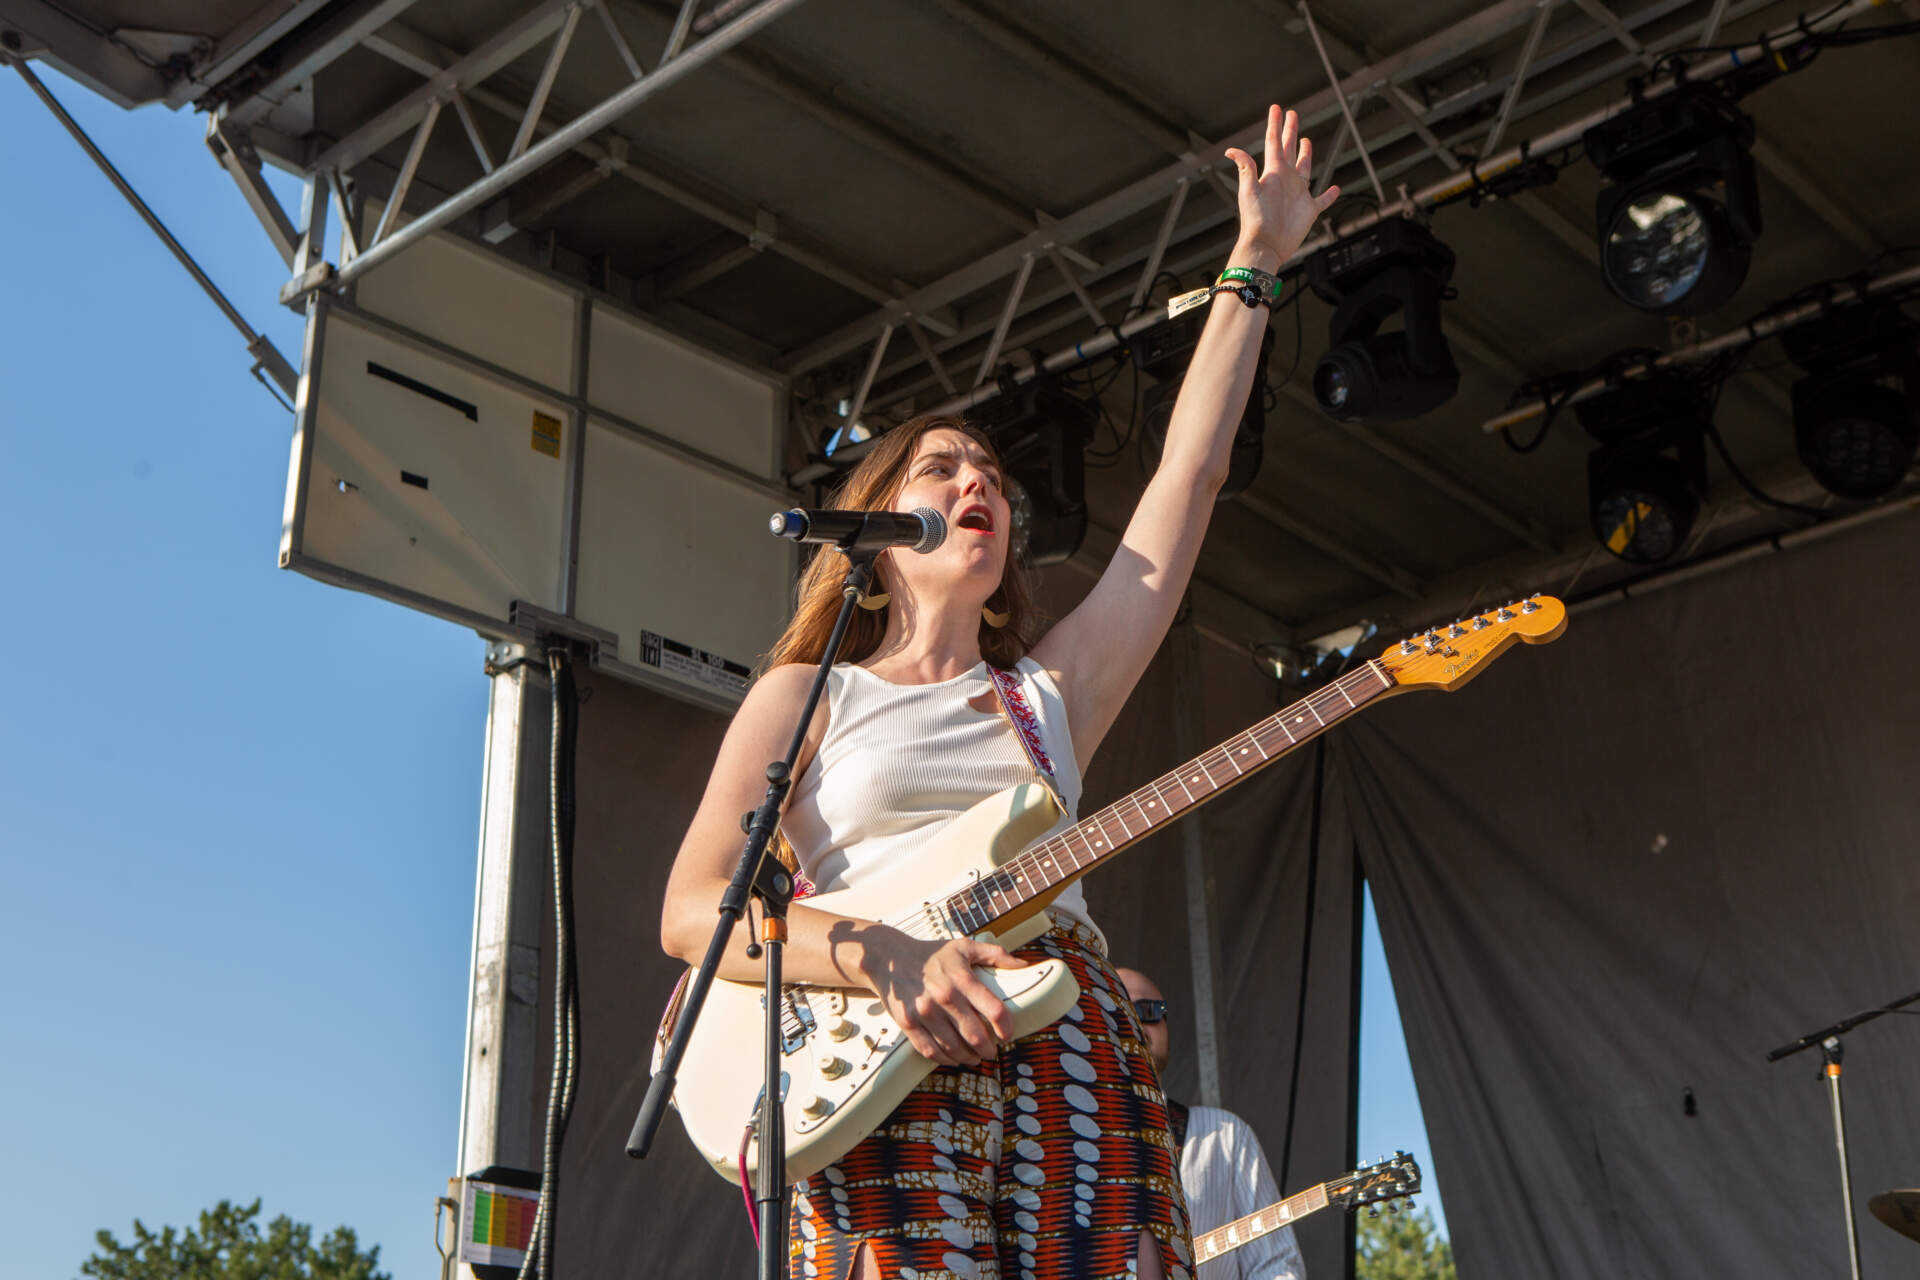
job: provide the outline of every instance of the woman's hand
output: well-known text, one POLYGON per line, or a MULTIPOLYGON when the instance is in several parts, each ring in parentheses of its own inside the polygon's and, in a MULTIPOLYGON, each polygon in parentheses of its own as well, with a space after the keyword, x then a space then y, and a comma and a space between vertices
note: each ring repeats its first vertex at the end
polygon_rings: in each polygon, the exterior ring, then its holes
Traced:
POLYGON ((891 929, 888 939, 874 938, 864 948, 863 972, 915 1050, 938 1065, 973 1065, 996 1056, 1000 1045, 1012 1038, 1012 1014, 973 971, 976 965, 1018 969, 1028 963, 998 945, 965 938, 944 941, 915 939, 891 929))
POLYGON ((1238 169, 1239 246, 1233 259, 1238 263, 1246 250, 1253 259, 1245 264, 1275 270, 1302 245, 1318 216, 1338 198, 1339 186, 1330 186, 1316 198, 1310 192, 1312 143, 1300 134, 1298 116, 1292 109, 1283 113, 1277 105, 1269 108, 1263 172, 1247 152, 1229 147, 1225 153, 1238 169))

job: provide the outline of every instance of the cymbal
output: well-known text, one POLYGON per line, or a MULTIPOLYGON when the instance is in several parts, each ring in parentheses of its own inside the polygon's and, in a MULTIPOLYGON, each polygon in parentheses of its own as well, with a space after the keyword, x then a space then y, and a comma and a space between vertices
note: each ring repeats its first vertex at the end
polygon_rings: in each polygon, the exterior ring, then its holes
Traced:
POLYGON ((1920 1241, 1920 1189, 1904 1189, 1885 1192, 1874 1196, 1869 1203, 1870 1211, 1889 1227, 1910 1238, 1920 1241))

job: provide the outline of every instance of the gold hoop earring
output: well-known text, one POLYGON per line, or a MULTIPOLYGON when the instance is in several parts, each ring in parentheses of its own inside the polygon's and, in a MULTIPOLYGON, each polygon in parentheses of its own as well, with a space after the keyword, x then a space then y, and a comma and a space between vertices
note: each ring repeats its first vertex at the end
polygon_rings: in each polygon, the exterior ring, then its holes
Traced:
POLYGON ((1010 620, 1010 613, 993 611, 989 606, 983 605, 981 612, 983 619, 988 626, 997 629, 1004 628, 1010 620))
POLYGON ((872 612, 878 612, 887 606, 891 598, 890 593, 870 593, 857 604, 860 609, 872 612))

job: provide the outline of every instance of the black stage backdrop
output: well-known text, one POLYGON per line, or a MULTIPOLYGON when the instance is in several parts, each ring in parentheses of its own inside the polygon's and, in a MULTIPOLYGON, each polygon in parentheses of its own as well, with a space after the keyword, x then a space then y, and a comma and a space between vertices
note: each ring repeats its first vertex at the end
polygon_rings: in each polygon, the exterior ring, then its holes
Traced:
MULTIPOLYGON (((1858 1009, 1920 988, 1920 863, 1914 847, 1920 706, 1909 642, 1920 614, 1920 520, 1908 515, 1682 587, 1578 616, 1557 644, 1507 654, 1460 694, 1416 693, 1365 713, 1328 737, 1323 761, 1307 747, 1202 810, 1223 1031, 1224 1103, 1253 1122, 1288 1193, 1349 1167, 1357 859, 1372 883, 1463 1280, 1844 1275, 1836 1157, 1817 1054, 1767 1065, 1765 1049, 1858 1009)), ((563 1277, 749 1276, 753 1252, 737 1190, 707 1170, 671 1117, 651 1160, 630 1162, 621 1149, 645 1087, 648 1043, 678 966, 659 953, 656 924, 664 875, 725 726, 723 718, 605 678, 589 678, 581 720, 576 883, 584 1050, 579 1098, 564 1152, 557 1268, 563 1277)), ((1865 1215, 1868 1194, 1920 1182, 1920 1025, 1891 1015, 1850 1034, 1845 1081, 1867 1273, 1912 1274, 1920 1251, 1865 1215)), ((1089 899, 1121 962, 1153 972, 1174 1002, 1170 1092, 1193 1101, 1196 1089, 1182 836, 1168 829, 1089 879, 1089 899)), ((1163 650, 1088 772, 1084 813, 1176 765, 1174 658, 1163 650)), ((1195 642, 1194 750, 1235 733, 1280 704, 1275 685, 1240 654, 1195 642)), ((1323 1279, 1345 1274, 1345 1219, 1324 1213, 1301 1228, 1310 1273, 1323 1279)))
MULTIPOLYGON (((1481 680, 1451 697, 1407 696, 1364 718, 1329 746, 1332 791, 1349 808, 1373 890, 1462 1275, 1466 1280, 1845 1276, 1847 1263, 1837 1157, 1818 1050, 1769 1065, 1765 1051, 1861 1009, 1920 989, 1919 696, 1911 644, 1920 612, 1920 520, 1906 515, 1682 587, 1579 616, 1557 644, 1507 655, 1481 680)), ((1920 1184, 1920 1024, 1894 1014, 1849 1033, 1843 1079, 1866 1276, 1920 1275, 1920 1245, 1895 1235, 1865 1213, 1869 1194, 1920 1184)))
MULTIPOLYGON (((608 678, 588 676, 580 722, 575 882, 583 1054, 578 1099, 563 1153, 556 1271, 561 1277, 751 1276, 754 1252, 738 1189, 708 1170, 671 1116, 650 1158, 631 1162, 622 1149, 646 1085, 649 1046, 664 1000, 681 969, 658 949, 658 918, 665 875, 725 727, 723 718, 608 678)), ((1298 1014, 1311 831, 1313 759, 1303 751, 1198 813, 1212 881, 1223 1034, 1224 1103, 1253 1122, 1290 1187, 1310 1185, 1347 1168, 1353 893, 1350 856, 1320 860, 1307 1016, 1298 1014), (1305 1052, 1293 1098, 1296 1027, 1305 1024, 1305 1052)), ((1182 836, 1169 828, 1088 879, 1090 906, 1113 944, 1115 961, 1151 972, 1169 995, 1176 1047, 1168 1084, 1175 1095, 1197 1101, 1182 836)), ((1085 813, 1182 762, 1173 734, 1174 660, 1169 647, 1162 651, 1087 773, 1085 813)), ((1278 706, 1274 682, 1243 656, 1206 641, 1196 643, 1195 751, 1243 729, 1278 706)), ((1323 1216, 1300 1233, 1315 1273, 1341 1275, 1345 1249, 1342 1218, 1323 1216)))

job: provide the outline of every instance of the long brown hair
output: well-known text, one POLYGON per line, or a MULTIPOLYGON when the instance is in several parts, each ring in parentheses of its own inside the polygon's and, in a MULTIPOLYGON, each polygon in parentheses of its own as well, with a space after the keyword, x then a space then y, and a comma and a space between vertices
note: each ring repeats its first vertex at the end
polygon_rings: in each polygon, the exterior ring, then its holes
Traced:
MULTIPOLYGON (((883 434, 830 497, 829 506, 845 509, 887 510, 900 491, 921 439, 932 430, 952 430, 965 435, 981 446, 1006 478, 999 454, 983 431, 955 415, 929 414, 911 420, 883 434)), ((762 672, 787 663, 819 661, 840 607, 846 560, 833 548, 822 546, 801 575, 793 617, 760 665, 762 672)), ((1005 626, 993 627, 983 619, 978 634, 982 656, 995 667, 1009 668, 1031 648, 1042 620, 1035 605, 1030 569, 1010 546, 1002 581, 987 601, 987 608, 1009 615, 1005 626)), ((837 660, 857 663, 876 651, 886 631, 886 612, 855 609, 837 660)))

